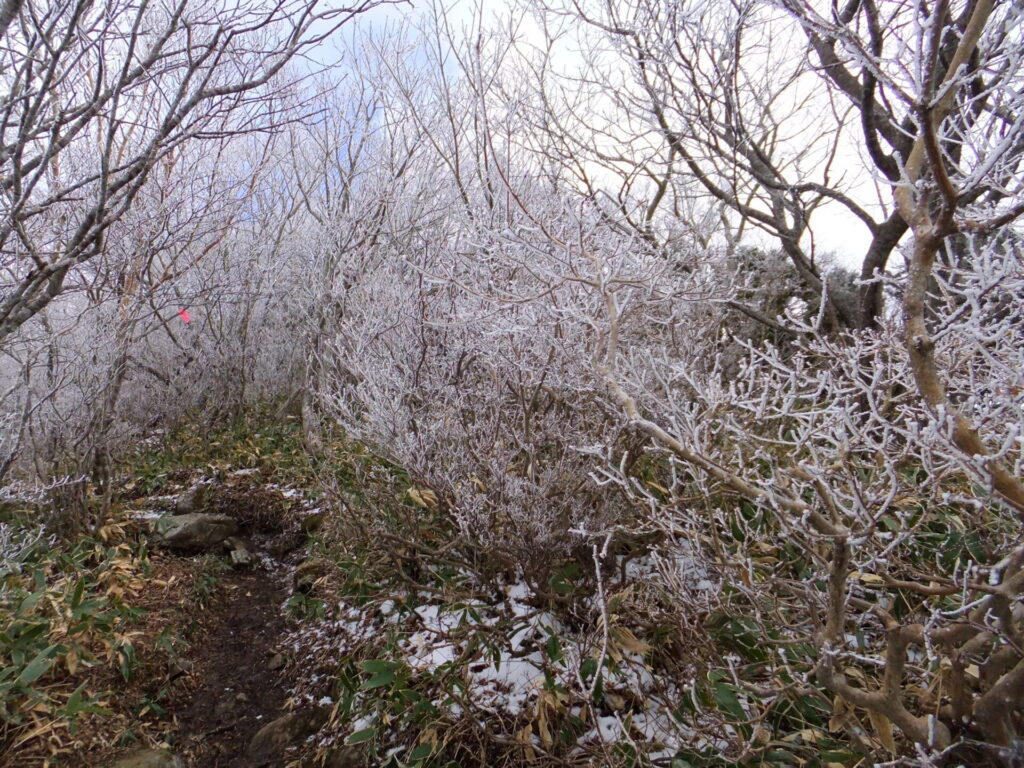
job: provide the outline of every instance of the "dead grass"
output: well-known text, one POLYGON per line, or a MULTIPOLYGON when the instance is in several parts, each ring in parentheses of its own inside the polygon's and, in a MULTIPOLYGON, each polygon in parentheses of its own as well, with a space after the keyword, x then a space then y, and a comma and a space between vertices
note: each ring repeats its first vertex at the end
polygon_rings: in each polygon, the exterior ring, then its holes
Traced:
MULTIPOLYGON (((44 711, 32 712, 29 721, 12 734, 0 758, 1 768, 91 768, 108 764, 128 746, 141 744, 160 745, 174 724, 160 715, 148 702, 158 705, 162 690, 175 684, 175 657, 167 650, 168 637, 186 635, 191 621, 189 597, 196 574, 194 563, 155 552, 145 563, 137 559, 129 562, 121 572, 122 584, 116 586, 133 607, 145 612, 127 634, 136 658, 127 682, 115 663, 74 664, 74 671, 67 670, 53 686, 69 692, 84 684, 87 695, 101 694, 101 705, 112 714, 83 714, 73 725, 44 711)), ((102 658, 104 638, 93 638, 90 649, 102 658)))

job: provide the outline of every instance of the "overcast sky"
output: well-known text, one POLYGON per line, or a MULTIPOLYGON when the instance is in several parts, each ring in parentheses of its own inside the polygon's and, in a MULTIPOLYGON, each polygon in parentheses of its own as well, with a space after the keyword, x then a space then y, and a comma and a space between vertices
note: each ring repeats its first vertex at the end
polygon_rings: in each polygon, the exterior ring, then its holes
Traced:
MULTIPOLYGON (((479 0, 420 0, 416 2, 382 6, 362 15, 354 28, 348 30, 347 34, 357 36, 407 21, 415 21, 420 14, 429 12, 432 6, 445 8, 454 29, 470 29, 477 15, 482 15, 484 26, 489 26, 508 14, 513 3, 508 0, 484 0, 481 13, 479 0)), ((813 247, 816 254, 834 253, 841 264, 852 269, 858 269, 870 239, 867 230, 859 220, 838 203, 830 202, 822 205, 813 216, 813 247)), ((879 195, 871 175, 864 169, 872 167, 858 156, 858 136, 853 136, 848 147, 836 161, 831 177, 833 181, 843 178, 847 183, 852 185, 853 195, 862 206, 872 212, 880 211, 879 195)), ((520 28, 529 42, 530 29, 537 29, 528 22, 520 28)), ((883 199, 888 200, 887 190, 882 189, 883 199)), ((537 32, 536 44, 544 42, 537 32)), ((766 237, 765 243, 774 244, 772 239, 766 237)), ((573 65, 564 59, 562 64, 573 65)))

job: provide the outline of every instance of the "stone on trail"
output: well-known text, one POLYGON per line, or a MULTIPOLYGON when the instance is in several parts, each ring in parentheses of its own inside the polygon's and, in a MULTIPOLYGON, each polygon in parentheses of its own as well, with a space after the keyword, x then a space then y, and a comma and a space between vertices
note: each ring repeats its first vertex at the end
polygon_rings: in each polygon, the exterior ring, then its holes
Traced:
POLYGON ((184 553, 197 553, 210 550, 218 546, 228 537, 237 533, 237 523, 231 518, 222 514, 189 513, 164 519, 162 524, 166 526, 155 542, 160 546, 184 553))
POLYGON ((232 566, 236 568, 245 568, 251 566, 253 562, 252 554, 247 549, 233 549, 230 553, 230 558, 232 566))
POLYGON ((329 750, 323 763, 313 760, 308 760, 300 764, 302 768, 364 768, 366 761, 362 750, 358 746, 347 745, 329 750))
POLYGON ((179 495, 174 504, 173 511, 173 515, 180 515, 189 514, 201 511, 206 504, 208 503, 211 491, 211 486, 207 484, 198 484, 191 487, 179 495))
POLYGON ((237 536, 232 535, 226 538, 223 543, 226 549, 231 550, 242 550, 249 551, 250 547, 245 540, 237 536))
POLYGON ((230 536, 224 540, 224 545, 229 551, 229 556, 232 566, 236 568, 244 568, 253 565, 253 555, 249 547, 245 541, 236 536, 230 536))
POLYGON ((250 743, 247 752, 247 757, 257 765, 262 761, 269 761, 279 757, 288 746, 300 744, 308 737, 316 732, 327 722, 330 712, 329 706, 299 710, 286 714, 269 723, 257 732, 250 743))
POLYGON ((132 753, 113 764, 110 768, 183 768, 183 762, 168 750, 164 750, 144 748, 132 753))

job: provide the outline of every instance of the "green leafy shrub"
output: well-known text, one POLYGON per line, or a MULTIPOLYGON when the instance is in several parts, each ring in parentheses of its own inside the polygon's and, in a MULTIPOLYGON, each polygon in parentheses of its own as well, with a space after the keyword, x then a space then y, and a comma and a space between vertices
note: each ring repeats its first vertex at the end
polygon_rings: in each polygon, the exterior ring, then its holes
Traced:
POLYGON ((24 534, 33 529, 24 522, 15 520, 7 529, 18 529, 22 545, 0 565, 0 731, 8 735, 27 722, 30 713, 65 720, 72 729, 78 717, 87 713, 105 714, 104 693, 89 690, 89 681, 77 682, 81 672, 99 664, 115 665, 125 680, 130 680, 138 663, 131 629, 142 614, 128 600, 141 587, 140 566, 145 552, 128 544, 121 525, 108 524, 94 537, 81 538, 71 544, 24 534))

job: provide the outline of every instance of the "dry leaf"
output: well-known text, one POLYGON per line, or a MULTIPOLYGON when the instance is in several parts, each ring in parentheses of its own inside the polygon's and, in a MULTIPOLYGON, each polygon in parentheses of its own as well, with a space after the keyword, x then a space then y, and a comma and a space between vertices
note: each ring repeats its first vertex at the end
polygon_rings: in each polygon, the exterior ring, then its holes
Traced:
POLYGON ((876 574, 870 573, 866 573, 858 571, 851 572, 851 577, 855 578, 865 584, 876 585, 884 585, 884 579, 876 574))
POLYGON ((637 638, 635 634, 625 627, 617 626, 612 628, 610 635, 611 642, 618 647, 628 652, 644 656, 651 650, 651 646, 647 643, 637 638))
POLYGON ((514 739, 522 744, 524 755, 528 763, 534 763, 536 760, 536 752, 533 745, 532 738, 532 726, 528 723, 524 728, 514 734, 514 739))
POLYGON ((426 488, 418 488, 412 487, 407 490, 408 496, 414 504, 423 508, 431 510, 436 509, 438 505, 438 498, 436 494, 433 490, 426 488))
POLYGON ((833 703, 833 712, 828 724, 829 731, 834 732, 840 732, 844 730, 847 723, 850 721, 852 709, 846 701, 839 695, 835 695, 833 703))
POLYGON ((884 748, 893 755, 896 751, 896 746, 894 738, 892 722, 885 716, 869 709, 868 714, 873 730, 884 748))

